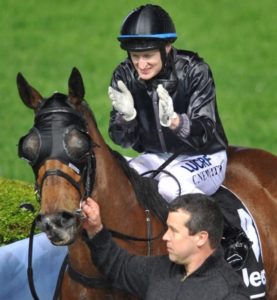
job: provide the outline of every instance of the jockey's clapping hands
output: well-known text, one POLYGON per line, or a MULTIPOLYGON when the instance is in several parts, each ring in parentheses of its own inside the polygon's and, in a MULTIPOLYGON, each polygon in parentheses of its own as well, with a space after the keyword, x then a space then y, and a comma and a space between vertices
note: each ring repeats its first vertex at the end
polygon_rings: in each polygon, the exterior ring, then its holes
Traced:
MULTIPOLYGON (((137 113, 134 107, 134 101, 132 96, 130 92, 124 83, 121 80, 117 82, 119 91, 118 91, 112 87, 108 87, 108 94, 113 106, 115 110, 122 114, 123 118, 127 121, 131 121, 136 117, 137 113)), ((177 118, 177 114, 174 111, 172 99, 165 88, 160 84, 159 84, 157 89, 157 93, 159 97, 159 112, 160 124, 165 127, 170 127, 172 123, 172 120, 177 118)))

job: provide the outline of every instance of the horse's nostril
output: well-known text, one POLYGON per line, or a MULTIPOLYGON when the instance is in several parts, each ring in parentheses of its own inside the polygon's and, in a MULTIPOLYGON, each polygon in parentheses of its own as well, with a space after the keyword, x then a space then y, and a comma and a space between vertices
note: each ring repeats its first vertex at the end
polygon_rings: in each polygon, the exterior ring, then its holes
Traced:
POLYGON ((39 214, 36 219, 36 223, 37 227, 41 229, 43 231, 48 231, 52 229, 53 225, 50 217, 42 214, 39 214))
POLYGON ((69 212, 62 212, 61 215, 62 219, 67 220, 71 219, 73 216, 73 214, 69 212))
POLYGON ((62 212, 61 215, 61 220, 60 218, 61 224, 61 226, 64 227, 69 227, 73 225, 74 225, 75 221, 76 221, 74 215, 72 213, 66 212, 62 212))

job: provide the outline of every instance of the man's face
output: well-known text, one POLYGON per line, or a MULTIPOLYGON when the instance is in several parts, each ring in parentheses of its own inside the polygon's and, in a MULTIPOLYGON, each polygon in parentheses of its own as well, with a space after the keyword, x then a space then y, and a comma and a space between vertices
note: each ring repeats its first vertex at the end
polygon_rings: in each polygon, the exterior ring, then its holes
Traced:
POLYGON ((198 234, 193 235, 189 235, 189 231, 185 225, 190 218, 190 215, 187 211, 179 210, 175 212, 170 212, 168 216, 167 223, 168 228, 166 232, 163 237, 163 240, 166 241, 167 249, 169 255, 169 259, 174 262, 179 264, 183 264, 185 265, 189 263, 198 250, 197 244, 198 240, 198 234))
POLYGON ((139 75, 140 79, 145 80, 149 80, 156 76, 161 70, 162 68, 162 62, 161 57, 160 50, 148 50, 150 51, 136 52, 130 52, 130 56, 133 64, 135 68, 139 75))

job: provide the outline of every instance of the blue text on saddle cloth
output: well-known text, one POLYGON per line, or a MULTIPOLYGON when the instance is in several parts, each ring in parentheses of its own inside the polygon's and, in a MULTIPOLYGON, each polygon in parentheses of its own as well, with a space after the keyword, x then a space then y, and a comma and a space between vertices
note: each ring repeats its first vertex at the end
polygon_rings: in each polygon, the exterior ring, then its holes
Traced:
POLYGON ((194 159, 186 160, 186 162, 181 167, 186 169, 187 170, 191 173, 197 172, 197 174, 192 176, 193 183, 197 186, 197 185, 206 180, 209 178, 216 176, 220 173, 222 172, 222 165, 213 166, 212 165, 211 160, 207 155, 203 155, 194 159), (207 169, 200 172, 199 171, 199 170, 212 166, 212 167, 207 169))

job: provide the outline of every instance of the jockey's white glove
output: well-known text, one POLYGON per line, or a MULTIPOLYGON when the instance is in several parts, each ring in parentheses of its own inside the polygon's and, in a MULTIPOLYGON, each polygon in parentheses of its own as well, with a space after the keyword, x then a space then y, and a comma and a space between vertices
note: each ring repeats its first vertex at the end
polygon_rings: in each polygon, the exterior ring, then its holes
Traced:
POLYGON ((136 117, 137 113, 135 108, 134 107, 134 101, 132 96, 130 92, 124 83, 121 80, 117 82, 118 88, 121 92, 118 91, 111 87, 108 88, 108 95, 112 102, 112 104, 115 110, 122 114, 123 118, 127 121, 131 121, 132 120, 136 117))
POLYGON ((162 85, 163 84, 159 84, 157 88, 157 93, 159 97, 159 115, 160 123, 162 126, 169 127, 171 124, 173 119, 177 117, 177 115, 174 111, 172 98, 170 96, 168 92, 162 85))

